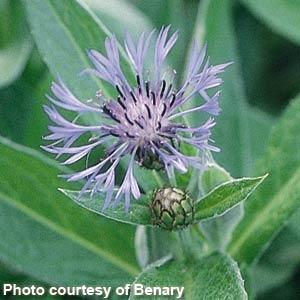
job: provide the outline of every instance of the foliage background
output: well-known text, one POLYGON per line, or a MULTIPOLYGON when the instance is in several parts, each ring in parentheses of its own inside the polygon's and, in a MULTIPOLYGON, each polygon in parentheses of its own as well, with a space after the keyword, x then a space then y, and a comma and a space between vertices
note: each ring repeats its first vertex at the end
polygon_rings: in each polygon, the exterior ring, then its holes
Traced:
MULTIPOLYGON (((256 239, 264 239, 262 230, 273 224, 270 216, 282 220, 273 228, 275 233, 286 223, 280 233, 272 236, 272 241, 253 268, 244 276, 252 296, 261 299, 299 299, 300 261, 300 212, 296 211, 300 182, 296 176, 292 184, 286 187, 292 195, 294 205, 289 209, 296 214, 279 215, 283 204, 277 201, 276 194, 296 174, 300 164, 300 114, 298 94, 300 90, 300 0, 204 0, 200 1, 194 0, 86 0, 90 10, 111 31, 121 37, 125 26, 136 34, 142 28, 159 27, 166 23, 180 30, 180 37, 170 62, 180 75, 184 70, 184 54, 189 51, 190 40, 194 36, 201 41, 207 40, 209 54, 214 63, 234 61, 234 65, 224 76, 225 83, 222 92, 222 113, 213 137, 223 151, 214 158, 235 177, 260 175, 264 172, 270 172, 271 176, 265 188, 260 189, 257 198, 261 196, 262 201, 253 201, 253 206, 246 210, 246 220, 241 223, 232 237, 236 238, 250 222, 254 231, 247 238, 243 250, 235 256, 242 264, 252 260, 252 249, 256 249, 256 239), (268 218, 256 213, 268 201, 274 203, 268 218)), ((106 220, 78 208, 56 190, 64 183, 57 179, 58 167, 32 150, 1 140, 0 153, 0 283, 11 281, 15 282, 65 285, 88 284, 119 285, 132 280, 138 271, 134 247, 134 228, 106 220)), ((101 49, 105 34, 78 3, 84 1, 30 0, 0 0, 0 135, 12 141, 40 152, 41 138, 47 131, 47 120, 42 108, 54 74, 61 73, 79 94, 84 95, 94 84, 75 76, 86 62, 82 56, 85 48, 93 47, 101 49), (76 16, 72 15, 75 6, 76 16)))

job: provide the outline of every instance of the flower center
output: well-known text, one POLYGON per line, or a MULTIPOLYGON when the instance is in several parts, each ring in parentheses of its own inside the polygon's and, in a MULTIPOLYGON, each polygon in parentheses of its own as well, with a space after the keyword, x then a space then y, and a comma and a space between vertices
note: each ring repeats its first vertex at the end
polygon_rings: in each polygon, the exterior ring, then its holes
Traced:
POLYGON ((170 122, 166 116, 172 107, 176 99, 176 95, 172 91, 172 84, 167 88, 166 80, 162 80, 158 88, 151 89, 149 82, 146 82, 141 88, 139 76, 137 79, 138 84, 136 88, 130 91, 126 91, 126 89, 121 89, 118 85, 116 88, 119 94, 116 101, 111 101, 103 106, 103 111, 118 123, 114 128, 112 133, 120 138, 128 140, 138 146, 142 147, 146 144, 159 141, 168 131, 167 129, 170 122))
POLYGON ((143 165, 149 168, 160 168, 161 164, 159 163, 156 151, 153 148, 159 144, 163 144, 166 139, 172 139, 173 132, 171 130, 170 122, 168 119, 168 114, 171 110, 176 100, 176 95, 172 90, 172 85, 167 86, 166 80, 162 80, 159 84, 155 84, 153 88, 149 81, 141 85, 139 76, 137 76, 137 86, 132 90, 128 90, 123 87, 115 86, 118 92, 117 101, 111 100, 103 106, 103 112, 117 123, 110 132, 113 135, 137 148, 136 155, 136 159, 143 165))

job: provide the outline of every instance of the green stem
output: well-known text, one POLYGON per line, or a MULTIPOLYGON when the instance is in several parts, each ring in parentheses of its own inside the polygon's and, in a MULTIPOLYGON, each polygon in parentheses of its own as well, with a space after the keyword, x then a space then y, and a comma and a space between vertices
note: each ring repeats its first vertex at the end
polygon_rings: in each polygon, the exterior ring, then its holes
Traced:
POLYGON ((186 233, 185 230, 178 230, 180 231, 173 232, 174 242, 173 246, 172 247, 174 256, 179 260, 184 260, 190 256, 190 252, 188 248, 188 244, 186 241, 186 236, 185 238, 186 233))
POLYGON ((187 229, 178 231, 175 234, 176 242, 175 246, 174 253, 176 257, 182 260, 189 260, 192 258, 199 258, 203 256, 208 250, 208 245, 204 235, 199 227, 195 224, 195 225, 191 226, 187 229))
POLYGON ((206 243, 206 239, 203 233, 200 228, 198 223, 193 225, 192 226, 192 230, 195 232, 199 239, 200 240, 205 243, 206 243))
POLYGON ((176 187, 177 186, 177 182, 174 170, 170 172, 172 172, 170 179, 169 177, 169 181, 172 187, 176 187))

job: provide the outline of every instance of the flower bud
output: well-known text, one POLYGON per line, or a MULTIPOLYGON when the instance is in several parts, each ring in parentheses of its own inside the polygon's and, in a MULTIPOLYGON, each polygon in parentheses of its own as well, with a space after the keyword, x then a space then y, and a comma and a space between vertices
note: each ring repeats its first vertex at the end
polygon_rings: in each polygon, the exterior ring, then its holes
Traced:
POLYGON ((175 188, 164 188, 156 191, 154 195, 153 200, 150 206, 153 218, 153 223, 165 229, 172 230, 183 228, 187 226, 193 222, 194 216, 194 206, 193 201, 186 193, 179 189, 175 188))

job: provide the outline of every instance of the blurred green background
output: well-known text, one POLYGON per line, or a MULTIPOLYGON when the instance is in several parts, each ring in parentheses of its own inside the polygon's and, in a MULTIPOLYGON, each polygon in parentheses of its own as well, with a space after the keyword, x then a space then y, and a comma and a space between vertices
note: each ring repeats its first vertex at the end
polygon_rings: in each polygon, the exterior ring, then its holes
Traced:
MULTIPOLYGON (((125 26, 136 34, 143 28, 159 27, 167 23, 179 29, 180 37, 170 62, 180 75, 184 70, 183 58, 189 50, 190 42, 194 34, 209 43, 209 54, 215 62, 235 61, 234 72, 227 77, 233 87, 238 84, 237 92, 233 92, 225 86, 222 104, 225 119, 234 126, 236 115, 241 114, 240 103, 245 102, 245 113, 254 119, 252 133, 243 137, 255 155, 239 165, 239 155, 236 149, 247 147, 238 140, 225 144, 233 138, 230 131, 217 132, 215 138, 217 144, 224 145, 222 154, 215 158, 235 176, 254 175, 254 163, 264 153, 270 132, 291 100, 297 96, 300 90, 300 0, 213 0, 209 1, 187 0, 86 0, 91 10, 102 20, 109 29, 121 37, 125 26), (226 99, 236 97, 236 101, 226 104, 226 99)), ((111 282, 111 277, 105 279, 104 271, 106 267, 115 277, 116 282, 127 282, 118 271, 109 265, 95 264, 95 255, 115 249, 116 259, 125 255, 124 270, 127 262, 134 275, 137 269, 133 250, 134 228, 102 220, 68 203, 66 209, 62 203, 60 211, 51 211, 52 197, 60 197, 61 203, 69 202, 57 192, 56 174, 49 170, 49 178, 44 183, 55 191, 49 198, 50 204, 45 209, 46 214, 53 213, 53 219, 59 218, 62 224, 70 223, 73 231, 87 240, 76 243, 65 233, 52 228, 44 228, 45 223, 30 219, 31 213, 24 214, 25 209, 9 205, 3 200, 0 205, 0 282, 40 283, 44 285, 55 284, 80 284, 83 280, 89 284, 111 282), (98 238, 99 249, 92 243, 98 238), (124 239, 122 246, 118 246, 120 240, 124 239)), ((38 20, 36 2, 57 4, 57 9, 63 15, 68 13, 57 1, 31 0, 0 0, 0 135, 14 142, 39 151, 43 136, 47 133, 47 119, 41 107, 47 102, 45 97, 53 78, 44 59, 46 55, 34 31, 39 21, 41 25, 55 19, 46 9, 38 20)), ((254 294, 260 299, 300 299, 300 228, 299 213, 296 213, 283 230, 274 240, 249 275, 254 294)), ((27 185, 21 174, 17 180, 13 170, 4 169, 5 161, 0 170, 2 174, 0 180, 7 178, 16 185, 27 185)), ((60 0, 69 5, 79 6, 75 0, 60 0)), ((68 21, 76 23, 81 23, 81 18, 68 21)), ((30 166, 30 152, 26 159, 30 166)), ((10 152, 3 146, 2 151, 10 152)), ((45 42, 49 38, 45 32, 45 42)), ((12 196, 16 186, 12 186, 12 196)), ((35 168, 44 168, 42 164, 35 168)), ((85 30, 78 25, 78 30, 85 30)), ((50 44, 56 40, 49 39, 50 44)), ((15 156, 11 153, 12 162, 15 156)), ((22 190, 23 197, 27 192, 22 190)))

